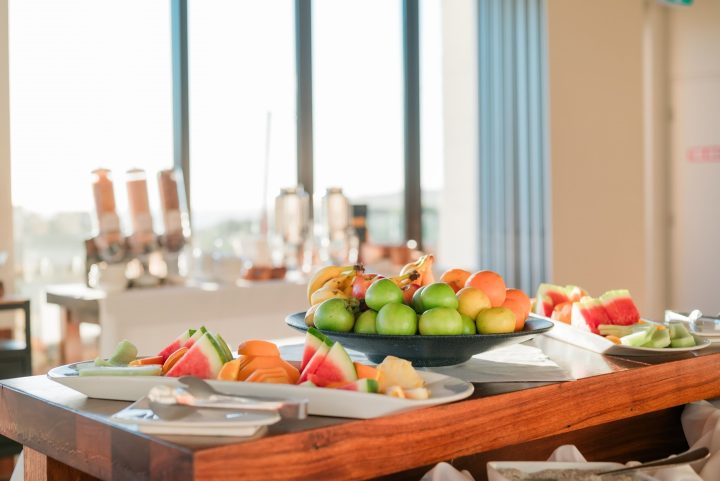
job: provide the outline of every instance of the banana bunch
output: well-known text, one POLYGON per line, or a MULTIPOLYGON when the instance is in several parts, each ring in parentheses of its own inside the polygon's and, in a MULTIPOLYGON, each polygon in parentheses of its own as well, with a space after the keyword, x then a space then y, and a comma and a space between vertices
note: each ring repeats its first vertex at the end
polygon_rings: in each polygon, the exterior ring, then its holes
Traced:
POLYGON ((415 270, 419 274, 419 278, 415 282, 420 284, 422 286, 428 285, 434 282, 434 276, 432 272, 432 266, 434 262, 434 256, 430 254, 421 256, 418 260, 407 264, 400 271, 401 276, 408 274, 415 270))
POLYGON ((327 291, 339 291, 343 293, 347 292, 347 296, 349 296, 352 288, 352 283, 358 272, 362 272, 364 268, 358 265, 351 265, 347 266, 326 266, 317 271, 312 277, 308 283, 307 294, 308 301, 311 305, 315 305, 329 298, 338 297, 329 295, 327 291), (317 295, 318 291, 324 291, 317 295))
POLYGON ((351 299, 353 282, 357 274, 364 270, 362 266, 354 265, 349 266, 329 266, 322 268, 317 272, 313 276, 308 284, 308 300, 311 306, 306 313, 305 317, 305 321, 308 326, 314 326, 314 318, 315 312, 320 304, 326 300, 334 298, 351 299))

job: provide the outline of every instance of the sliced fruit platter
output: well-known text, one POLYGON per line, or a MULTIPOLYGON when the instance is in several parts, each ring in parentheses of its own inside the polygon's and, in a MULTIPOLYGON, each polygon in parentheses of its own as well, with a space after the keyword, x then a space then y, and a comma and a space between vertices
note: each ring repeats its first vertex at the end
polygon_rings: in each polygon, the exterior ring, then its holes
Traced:
POLYGON ((507 345, 525 341, 552 328, 552 323, 537 319, 527 320, 531 307, 530 298, 520 289, 507 288, 502 277, 494 271, 472 272, 456 268, 447 270, 436 283, 432 271, 433 255, 426 255, 403 267, 397 276, 387 278, 373 273, 366 273, 362 265, 323 267, 314 274, 308 284, 307 296, 310 306, 307 311, 289 315, 286 321, 290 326, 302 331, 315 327, 327 336, 363 353, 373 362, 381 362, 386 355, 396 355, 411 360, 414 366, 440 366, 457 364, 467 361, 474 354, 507 345))
POLYGON ((556 326, 548 335, 600 353, 635 356, 643 356, 690 351, 707 347, 710 343, 706 340, 690 332, 682 322, 663 323, 642 319, 629 291, 624 289, 608 291, 597 298, 590 297, 587 291, 577 286, 561 286, 544 283, 539 286, 533 305, 531 316, 555 320, 556 326))
POLYGON ((48 373, 49 377, 90 397, 134 401, 144 396, 154 386, 163 384, 178 385, 177 377, 192 376, 208 380, 217 389, 225 393, 283 398, 307 398, 309 414, 361 418, 368 418, 419 407, 450 402, 470 396, 474 386, 461 380, 437 374, 416 371, 409 361, 389 356, 376 366, 353 362, 341 343, 332 341, 315 329, 308 330, 302 359, 299 363, 283 360, 277 344, 263 340, 248 340, 240 343, 235 356, 221 336, 203 328, 186 330, 155 356, 139 358, 136 347, 129 341, 123 339, 109 358, 57 367, 48 373))

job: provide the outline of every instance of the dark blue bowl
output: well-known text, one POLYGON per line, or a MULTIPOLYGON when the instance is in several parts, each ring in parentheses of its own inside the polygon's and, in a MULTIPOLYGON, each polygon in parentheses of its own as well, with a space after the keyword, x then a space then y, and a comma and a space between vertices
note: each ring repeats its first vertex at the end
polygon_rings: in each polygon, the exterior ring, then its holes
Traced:
MULTIPOLYGON (((370 361, 380 364, 386 356, 391 355, 411 361, 414 367, 445 366, 459 364, 467 361, 476 354, 505 346, 523 342, 551 329, 554 325, 548 320, 528 318, 522 331, 501 334, 441 336, 432 336, 414 335, 410 336, 365 334, 348 333, 325 330, 319 330, 333 340, 341 342, 345 347, 365 354, 370 361)), ((305 312, 298 312, 286 316, 286 322, 289 326, 305 333, 308 328, 304 320, 305 312)))

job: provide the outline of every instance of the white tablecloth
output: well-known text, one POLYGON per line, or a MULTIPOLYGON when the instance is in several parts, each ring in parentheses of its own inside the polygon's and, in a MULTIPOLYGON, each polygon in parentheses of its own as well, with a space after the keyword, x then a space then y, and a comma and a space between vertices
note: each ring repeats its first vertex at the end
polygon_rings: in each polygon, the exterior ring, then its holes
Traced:
POLYGON ((99 300, 100 356, 109 356, 121 339, 128 339, 136 345, 141 355, 153 355, 169 343, 185 329, 203 326, 222 335, 233 349, 241 340, 257 338, 276 339, 295 336, 299 333, 285 325, 284 318, 288 313, 305 310, 307 304, 305 284, 269 281, 237 286, 210 284, 204 287, 173 286, 132 290, 116 293, 109 293, 99 300))

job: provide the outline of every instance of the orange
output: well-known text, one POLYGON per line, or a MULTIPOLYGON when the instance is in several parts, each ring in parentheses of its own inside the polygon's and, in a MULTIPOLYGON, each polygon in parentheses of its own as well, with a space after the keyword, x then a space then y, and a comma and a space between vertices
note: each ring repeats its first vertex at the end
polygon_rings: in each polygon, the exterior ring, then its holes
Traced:
POLYGON ((527 305, 527 312, 529 313, 531 309, 531 301, 528 295, 524 291, 517 289, 512 288, 508 288, 506 291, 506 299, 516 299, 527 305))
POLYGON ((453 268, 446 271, 442 274, 440 278, 440 282, 447 283, 456 293, 465 286, 467 280, 471 273, 465 270, 457 268, 453 268))
POLYGON ((519 299, 512 298, 506 299, 502 306, 511 310, 515 316, 516 321, 515 326, 515 331, 519 331, 523 329, 526 320, 528 315, 528 310, 523 302, 518 300, 519 299))
POLYGON ((506 287, 503 279, 498 273, 491 271, 479 271, 471 275, 467 280, 464 287, 472 286, 481 290, 489 297, 493 307, 500 307, 505 300, 506 294, 506 287))

